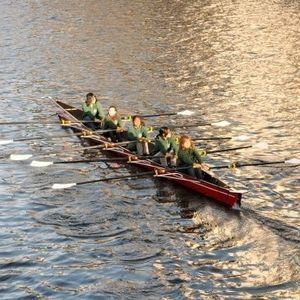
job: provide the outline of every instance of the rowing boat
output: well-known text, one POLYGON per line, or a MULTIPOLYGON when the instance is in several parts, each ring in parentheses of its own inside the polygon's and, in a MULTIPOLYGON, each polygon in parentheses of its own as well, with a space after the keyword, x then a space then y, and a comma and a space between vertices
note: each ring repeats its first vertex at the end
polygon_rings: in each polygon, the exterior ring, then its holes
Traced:
MULTIPOLYGON (((115 157, 123 157, 128 158, 127 164, 136 166, 136 167, 153 171, 153 173, 156 178, 165 179, 178 183, 186 188, 206 197, 214 200, 219 203, 231 208, 239 208, 241 204, 242 193, 238 191, 231 189, 227 184, 223 182, 214 175, 207 171, 203 171, 204 176, 201 180, 182 173, 178 170, 169 169, 150 159, 131 159, 137 155, 125 147, 116 144, 114 147, 106 147, 105 152, 107 155, 115 157)), ((70 124, 67 126, 76 132, 83 132, 91 131, 82 122, 83 111, 59 100, 53 100, 58 109, 57 114, 60 120, 61 124, 70 124)), ((81 138, 93 145, 106 145, 110 142, 102 135, 96 132, 91 135, 82 135, 81 138)))

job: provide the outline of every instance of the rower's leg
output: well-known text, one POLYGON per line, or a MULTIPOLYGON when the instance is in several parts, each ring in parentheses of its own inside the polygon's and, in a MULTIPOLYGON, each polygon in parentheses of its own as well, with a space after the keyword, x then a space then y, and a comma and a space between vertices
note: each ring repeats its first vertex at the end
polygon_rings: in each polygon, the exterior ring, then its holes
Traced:
POLYGON ((203 179, 203 173, 201 169, 202 168, 195 168, 194 170, 193 168, 196 177, 200 179, 203 179))
POLYGON ((191 177, 196 177, 196 173, 194 168, 192 167, 188 168, 187 171, 188 175, 193 176, 191 177))
POLYGON ((144 154, 143 148, 143 144, 141 142, 137 141, 136 144, 137 154, 140 156, 144 154))
POLYGON ((149 148, 149 144, 146 142, 144 142, 143 145, 143 151, 144 155, 149 155, 150 153, 149 148))
POLYGON ((93 130, 96 130, 96 123, 94 123, 94 121, 90 116, 86 116, 82 119, 87 122, 83 122, 84 124, 85 125, 93 130))
POLYGON ((177 160, 176 156, 174 156, 170 158, 170 164, 172 167, 176 167, 177 160))
POLYGON ((169 166, 168 165, 167 160, 165 157, 161 157, 160 160, 161 165, 165 167, 169 166))

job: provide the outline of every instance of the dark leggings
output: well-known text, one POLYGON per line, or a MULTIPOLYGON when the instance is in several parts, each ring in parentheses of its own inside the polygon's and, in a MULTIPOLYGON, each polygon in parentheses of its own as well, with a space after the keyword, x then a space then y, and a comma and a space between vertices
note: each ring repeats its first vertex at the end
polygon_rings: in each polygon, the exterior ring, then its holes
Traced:
POLYGON ((195 177, 199 179, 203 179, 203 173, 201 169, 202 168, 195 168, 192 167, 188 168, 186 171, 185 169, 185 173, 193 177, 195 177))
POLYGON ((121 142, 126 140, 124 132, 118 132, 118 133, 115 131, 110 131, 112 132, 108 132, 104 134, 105 137, 110 138, 112 142, 121 142))

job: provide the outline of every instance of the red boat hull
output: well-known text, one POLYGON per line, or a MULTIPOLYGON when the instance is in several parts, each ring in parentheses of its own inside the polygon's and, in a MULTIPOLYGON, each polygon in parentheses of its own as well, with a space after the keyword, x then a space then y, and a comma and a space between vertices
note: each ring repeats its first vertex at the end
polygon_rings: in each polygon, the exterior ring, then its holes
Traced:
MULTIPOLYGON (((166 169, 159 164, 149 159, 137 160, 131 160, 132 157, 136 156, 136 154, 121 146, 110 148, 106 148, 105 151, 108 155, 118 157, 127 157, 128 161, 127 163, 144 169, 153 170, 155 177, 169 180, 177 183, 187 188, 216 201, 224 205, 232 208, 236 208, 240 207, 242 194, 241 193, 232 191, 226 184, 210 174, 206 173, 212 180, 214 182, 209 182, 205 180, 200 180, 176 171, 170 171, 166 169)), ((54 102, 57 106, 59 108, 58 115, 62 124, 71 121, 71 124, 67 126, 77 132, 89 130, 80 120, 82 120, 82 111, 60 101, 56 100, 54 102)), ((108 141, 105 137, 98 134, 90 136, 85 136, 84 139, 89 141, 89 143, 97 145, 105 145, 108 141)))

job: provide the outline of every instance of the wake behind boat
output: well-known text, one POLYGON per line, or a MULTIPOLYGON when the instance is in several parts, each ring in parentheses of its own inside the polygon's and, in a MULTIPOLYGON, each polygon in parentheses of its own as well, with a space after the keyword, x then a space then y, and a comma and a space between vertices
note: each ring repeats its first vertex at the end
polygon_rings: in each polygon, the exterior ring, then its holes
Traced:
MULTIPOLYGON (((241 203, 242 194, 237 191, 231 190, 229 186, 223 182, 211 173, 207 171, 203 171, 203 179, 199 179, 182 173, 178 170, 173 170, 165 167, 156 162, 151 159, 137 159, 137 154, 120 145, 114 145, 114 147, 105 147, 105 153, 110 156, 127 158, 127 164, 136 166, 140 169, 146 169, 153 172, 153 175, 157 178, 166 179, 177 183, 190 190, 214 200, 219 203, 231 208, 236 208, 240 207, 241 203)), ((58 100, 53 100, 58 109, 57 113, 60 120, 61 124, 68 124, 68 127, 75 131, 75 132, 82 133, 82 138, 90 144, 93 145, 109 145, 111 142, 104 136, 97 132, 92 132, 92 135, 86 135, 86 132, 91 132, 90 128, 86 127, 83 122, 83 111, 70 105, 58 100)))

